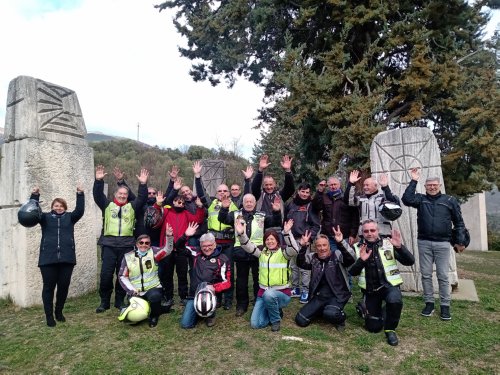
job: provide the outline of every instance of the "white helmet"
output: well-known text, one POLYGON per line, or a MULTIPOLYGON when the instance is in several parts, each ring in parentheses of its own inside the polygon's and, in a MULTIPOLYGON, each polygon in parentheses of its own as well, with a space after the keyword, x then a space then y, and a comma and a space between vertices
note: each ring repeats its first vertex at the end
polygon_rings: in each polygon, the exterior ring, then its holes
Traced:
POLYGON ((195 295, 194 300, 194 308, 197 314, 201 317, 207 317, 212 315, 215 311, 217 302, 215 293, 213 287, 206 282, 203 282, 198 285, 195 295))
POLYGON ((121 315, 117 318, 121 321, 126 319, 131 322, 139 322, 146 319, 149 315, 150 311, 150 307, 149 303, 145 300, 139 297, 131 297, 129 302, 130 302, 129 306, 121 310, 121 315))

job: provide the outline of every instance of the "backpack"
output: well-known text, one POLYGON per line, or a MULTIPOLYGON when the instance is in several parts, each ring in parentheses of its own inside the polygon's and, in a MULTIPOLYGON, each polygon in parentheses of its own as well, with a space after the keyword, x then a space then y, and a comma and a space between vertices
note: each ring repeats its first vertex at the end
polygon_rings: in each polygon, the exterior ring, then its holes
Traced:
POLYGON ((163 210, 160 210, 162 211, 156 209, 152 206, 148 206, 145 210, 144 217, 144 224, 146 228, 155 229, 160 229, 162 224, 163 218, 163 210))

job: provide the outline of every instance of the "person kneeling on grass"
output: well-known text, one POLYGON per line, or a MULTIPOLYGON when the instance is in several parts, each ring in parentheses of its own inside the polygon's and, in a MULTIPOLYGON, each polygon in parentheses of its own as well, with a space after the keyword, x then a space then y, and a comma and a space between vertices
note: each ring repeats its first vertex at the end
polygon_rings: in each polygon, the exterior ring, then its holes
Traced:
POLYGON ((308 326, 313 319, 321 315, 329 322, 335 325, 337 330, 342 331, 345 326, 346 315, 343 309, 351 296, 347 272, 344 267, 348 267, 356 261, 356 255, 344 239, 339 226, 331 228, 338 248, 332 253, 328 237, 321 234, 314 240, 316 251, 308 261, 306 254, 312 232, 307 231, 301 238, 300 243, 302 247, 297 257, 297 266, 303 269, 311 271, 309 302, 297 313, 295 319, 296 324, 302 327, 308 326))
POLYGON ((152 328, 157 326, 159 316, 161 312, 162 287, 158 275, 158 262, 170 254, 173 249, 173 229, 167 223, 165 247, 161 248, 155 247, 151 247, 151 240, 149 236, 145 234, 141 235, 137 238, 134 251, 126 253, 122 261, 119 273, 119 280, 121 285, 129 297, 136 296, 148 301, 151 309, 149 317, 149 326, 152 328))
POLYGON ((370 332, 376 333, 384 329, 388 344, 392 346, 398 345, 398 338, 395 331, 399 323, 403 305, 402 296, 399 285, 404 283, 396 262, 409 266, 414 265, 415 258, 402 243, 400 231, 392 230, 391 238, 380 238, 377 223, 372 220, 365 220, 362 225, 363 241, 354 245, 358 258, 348 271, 353 276, 359 276, 358 284, 363 291, 367 313, 365 317, 365 327, 370 332), (385 314, 382 306, 385 301, 385 314))
POLYGON ((268 230, 264 236, 264 247, 259 247, 249 241, 246 231, 246 223, 236 219, 235 226, 235 230, 238 236, 239 242, 244 250, 259 259, 259 289, 256 302, 251 317, 251 328, 263 328, 271 324, 271 330, 275 332, 280 330, 280 323, 282 316, 282 308, 287 306, 291 299, 291 291, 289 281, 289 263, 290 259, 298 254, 298 246, 290 232, 293 225, 293 220, 287 221, 284 225, 283 233, 286 246, 284 250, 280 247, 279 238, 279 234, 273 230, 268 230))
MULTIPOLYGON (((200 238, 200 243, 201 251, 195 251, 185 245, 190 237, 195 234, 199 224, 191 222, 183 235, 177 240, 175 245, 176 251, 184 251, 193 257, 193 265, 190 276, 190 287, 185 308, 181 320, 181 327, 185 329, 193 328, 196 326, 199 316, 194 305, 194 298, 200 284, 206 282, 213 293, 218 294, 228 289, 231 284, 230 279, 231 273, 229 260, 222 252, 221 248, 217 246, 215 236, 211 233, 205 233, 200 238)), ((215 325, 215 311, 207 316, 205 321, 207 326, 211 327, 215 325)))

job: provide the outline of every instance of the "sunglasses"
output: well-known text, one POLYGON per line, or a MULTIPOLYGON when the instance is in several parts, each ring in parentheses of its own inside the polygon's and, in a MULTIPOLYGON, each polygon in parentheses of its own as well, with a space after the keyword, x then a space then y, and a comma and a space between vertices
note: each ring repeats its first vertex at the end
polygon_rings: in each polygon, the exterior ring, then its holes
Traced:
POLYGON ((326 184, 324 183, 320 183, 319 186, 326 186, 326 184))
POLYGON ((148 195, 156 195, 156 192, 148 192, 148 195))
POLYGON ((378 230, 376 229, 366 229, 368 230, 363 230, 363 233, 374 233, 378 230))
POLYGON ((139 241, 138 243, 141 245, 150 245, 151 242, 149 241, 139 241))

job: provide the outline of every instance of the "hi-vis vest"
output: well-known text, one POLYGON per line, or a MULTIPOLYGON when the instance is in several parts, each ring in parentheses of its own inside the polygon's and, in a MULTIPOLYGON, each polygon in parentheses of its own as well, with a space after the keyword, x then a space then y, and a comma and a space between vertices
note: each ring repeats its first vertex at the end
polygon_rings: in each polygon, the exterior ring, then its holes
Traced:
MULTIPOLYGON (((229 225, 224 224, 218 221, 218 215, 221 208, 221 204, 218 199, 214 199, 208 209, 208 218, 207 223, 209 231, 210 230, 219 232, 223 231, 227 229, 231 229, 233 228, 229 225)), ((232 201, 229 208, 229 212, 238 210, 237 206, 233 202, 232 201)))
POLYGON ((105 208, 104 232, 104 236, 125 236, 123 237, 133 236, 133 232, 135 224, 135 212, 130 203, 128 203, 121 207, 112 202, 105 208))
MULTIPOLYGON (((387 238, 384 238, 382 242, 382 246, 379 246, 378 250, 380 259, 382 263, 387 281, 392 285, 395 286, 402 284, 403 282, 394 254, 394 247, 387 238)), ((365 269, 363 269, 360 274, 358 280, 358 284, 361 289, 366 289, 366 284, 365 269)), ((354 246, 357 257, 359 258, 359 244, 355 244, 354 246)))
POLYGON ((135 251, 126 254, 125 258, 129 272, 129 280, 136 290, 143 292, 147 291, 160 285, 160 281, 158 277, 158 267, 155 262, 153 250, 149 249, 145 256, 141 257, 137 256, 135 251))
MULTIPOLYGON (((254 212, 253 219, 251 223, 251 231, 249 240, 258 246, 263 244, 264 228, 264 223, 266 214, 262 212, 254 212)), ((235 223, 239 216, 242 216, 242 212, 243 211, 239 210, 234 212, 234 217, 235 223)), ((241 246, 238 236, 234 236, 236 237, 235 241, 234 246, 241 246)))
POLYGON ((259 256, 259 284, 265 287, 282 286, 287 286, 289 279, 289 261, 285 258, 281 249, 274 252, 269 251, 268 249, 264 249, 259 256))

